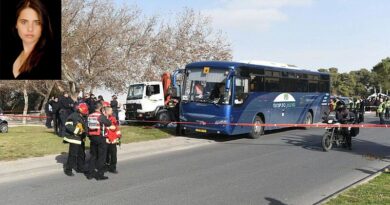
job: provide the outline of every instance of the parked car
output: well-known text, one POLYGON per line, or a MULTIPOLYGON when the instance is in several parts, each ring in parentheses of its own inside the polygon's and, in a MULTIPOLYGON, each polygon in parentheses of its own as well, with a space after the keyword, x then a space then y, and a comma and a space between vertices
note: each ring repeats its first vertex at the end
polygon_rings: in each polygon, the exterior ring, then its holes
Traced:
POLYGON ((8 122, 4 120, 0 119, 0 133, 7 133, 8 131, 8 122))

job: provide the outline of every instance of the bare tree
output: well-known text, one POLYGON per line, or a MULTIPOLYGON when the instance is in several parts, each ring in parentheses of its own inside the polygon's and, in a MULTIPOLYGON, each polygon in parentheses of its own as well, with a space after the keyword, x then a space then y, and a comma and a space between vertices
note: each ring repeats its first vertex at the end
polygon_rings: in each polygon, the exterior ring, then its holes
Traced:
POLYGON ((165 23, 156 17, 147 17, 143 15, 140 9, 135 6, 130 7, 125 5, 119 8, 114 6, 113 0, 96 0, 92 1, 74 0, 63 0, 62 36, 63 40, 62 46, 63 74, 64 79, 68 84, 71 93, 76 94, 87 89, 92 90, 102 86, 115 91, 123 91, 127 84, 132 82, 158 79, 162 72, 172 70, 194 61, 207 60, 231 60, 231 53, 230 46, 221 34, 212 30, 209 18, 201 15, 190 9, 186 9, 183 13, 178 14, 173 24, 165 23))

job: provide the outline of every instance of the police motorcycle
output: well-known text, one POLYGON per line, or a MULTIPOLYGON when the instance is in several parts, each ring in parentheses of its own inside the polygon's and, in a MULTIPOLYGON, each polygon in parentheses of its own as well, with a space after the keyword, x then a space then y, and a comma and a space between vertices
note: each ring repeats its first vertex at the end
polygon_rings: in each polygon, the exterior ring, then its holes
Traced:
POLYGON ((349 117, 347 119, 346 118, 344 123, 339 122, 336 117, 336 112, 330 112, 328 116, 324 119, 326 124, 333 125, 325 128, 325 132, 322 138, 322 145, 323 151, 327 152, 328 151, 332 149, 333 145, 335 145, 338 147, 343 146, 344 148, 348 147, 348 141, 346 136, 350 135, 352 137, 356 137, 359 133, 359 128, 345 127, 336 127, 338 126, 336 125, 347 124, 357 124, 358 122, 355 117, 354 113, 350 113, 349 117))

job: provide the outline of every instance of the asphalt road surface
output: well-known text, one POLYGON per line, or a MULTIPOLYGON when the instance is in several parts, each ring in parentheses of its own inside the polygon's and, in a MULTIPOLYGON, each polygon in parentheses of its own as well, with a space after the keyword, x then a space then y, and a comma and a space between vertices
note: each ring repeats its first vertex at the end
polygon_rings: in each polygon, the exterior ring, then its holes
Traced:
MULTIPOLYGON (((243 138, 216 137, 217 143, 191 149, 146 157, 121 162, 118 166, 119 175, 108 174, 110 180, 102 181, 88 180, 83 176, 79 174, 73 177, 68 177, 60 173, 31 179, 0 184, 0 204, 140 204, 144 205, 153 204, 165 205, 206 204, 269 204, 273 205, 284 204, 312 204, 337 191, 381 169, 390 164, 390 129, 363 129, 358 137, 353 138, 353 151, 337 148, 326 153, 322 151, 320 142, 324 129, 303 130, 299 129, 288 129, 280 131, 268 133, 260 139, 255 140, 243 138)), ((377 118, 366 119, 370 123, 376 123, 377 118)))

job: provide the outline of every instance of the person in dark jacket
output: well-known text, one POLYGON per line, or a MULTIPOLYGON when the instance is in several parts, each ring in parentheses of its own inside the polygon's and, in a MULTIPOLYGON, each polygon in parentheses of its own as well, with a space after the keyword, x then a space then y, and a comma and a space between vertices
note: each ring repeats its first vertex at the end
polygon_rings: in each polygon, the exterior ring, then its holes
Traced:
POLYGON ((65 142, 69 143, 69 149, 67 162, 64 169, 64 173, 68 176, 74 176, 72 169, 76 169, 76 172, 83 173, 85 170, 85 145, 84 143, 86 135, 87 127, 85 116, 89 115, 88 114, 88 106, 83 103, 78 106, 78 110, 67 117, 65 125, 66 129, 65 135, 63 139, 65 142))
POLYGON ((60 127, 60 137, 63 137, 65 133, 65 123, 67 118, 71 113, 74 105, 74 101, 69 97, 68 92, 65 91, 63 96, 59 99, 59 109, 60 127))
POLYGON ((54 99, 55 100, 51 101, 52 113, 53 125, 54 131, 56 135, 59 135, 59 125, 60 121, 59 120, 59 108, 58 97, 54 97, 54 99))
POLYGON ((90 140, 90 152, 91 156, 89 164, 88 172, 86 174, 87 179, 95 178, 97 180, 104 180, 109 178, 104 175, 104 169, 106 160, 107 152, 106 133, 106 129, 111 126, 111 122, 108 118, 107 113, 102 113, 102 109, 103 105, 98 101, 95 105, 95 112, 90 114, 88 117, 88 136, 90 140))
POLYGON ((52 127, 53 115, 52 117, 53 112, 52 105, 51 106, 53 99, 54 101, 54 97, 51 97, 45 105, 46 122, 46 124, 45 122, 46 127, 51 129, 52 127))
MULTIPOLYGON (((338 109, 336 111, 336 119, 342 124, 348 124, 352 116, 353 117, 354 117, 354 113, 350 112, 347 108, 347 107, 343 102, 338 109)), ((344 136, 346 139, 346 146, 350 151, 352 148, 352 140, 351 135, 348 129, 349 128, 343 127, 342 130, 342 132, 344 136)))
POLYGON ((101 95, 99 95, 97 101, 101 103, 102 104, 105 102, 103 96, 101 95))
POLYGON ((89 113, 93 113, 95 110, 95 106, 96 102, 95 97, 93 93, 91 93, 87 98, 86 96, 85 103, 88 105, 89 109, 89 113))
POLYGON ((119 120, 119 111, 118 109, 120 105, 119 104, 117 100, 117 96, 115 95, 113 95, 110 104, 111 107, 113 112, 113 116, 115 117, 118 122, 119 120))

